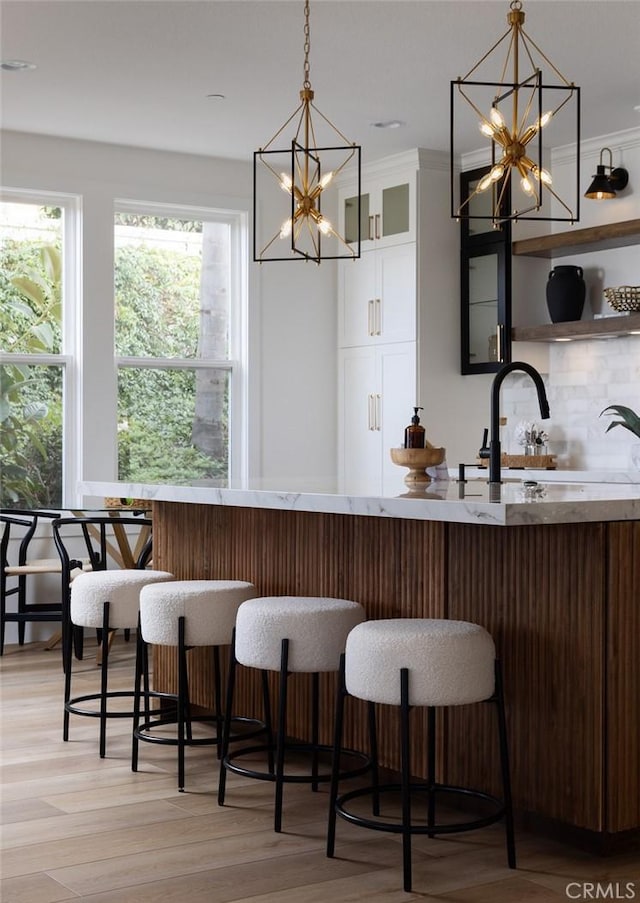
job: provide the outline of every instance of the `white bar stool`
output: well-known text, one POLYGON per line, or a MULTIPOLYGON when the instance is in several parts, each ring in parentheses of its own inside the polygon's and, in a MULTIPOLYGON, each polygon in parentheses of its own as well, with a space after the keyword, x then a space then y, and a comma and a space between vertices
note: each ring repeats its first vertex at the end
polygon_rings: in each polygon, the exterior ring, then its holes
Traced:
POLYGON ((96 571, 79 574, 71 584, 70 617, 72 625, 102 630, 101 688, 99 693, 88 694, 71 698, 72 658, 72 642, 65 643, 65 694, 63 740, 69 740, 69 714, 73 714, 100 718, 99 750, 101 759, 106 755, 106 722, 108 718, 133 717, 133 711, 109 710, 107 700, 119 697, 133 697, 133 691, 108 691, 109 631, 117 629, 136 629, 138 622, 140 591, 148 584, 174 580, 173 575, 169 572, 147 569, 124 569, 96 571), (99 700, 99 708, 85 707, 84 703, 99 700))
POLYGON ((338 795, 339 776, 335 751, 330 797, 327 856, 334 856, 336 815, 354 824, 380 831, 402 834, 404 891, 411 891, 411 838, 413 834, 450 834, 484 827, 505 818, 508 866, 515 869, 516 861, 505 716, 501 673, 492 637, 483 627, 469 622, 441 619, 407 619, 370 620, 357 626, 348 636, 342 667, 343 682, 338 692, 334 747, 337 751, 341 744, 345 699, 349 695, 374 703, 400 706, 400 783, 379 785, 375 767, 371 786, 338 795), (503 796, 501 800, 480 791, 436 782, 435 707, 463 705, 482 701, 495 703, 497 713, 503 796), (409 713, 413 706, 427 707, 428 742, 427 782, 411 781, 409 713), (435 820, 436 799, 443 794, 473 797, 491 803, 491 814, 463 822, 438 824, 435 820), (400 792, 402 816, 394 822, 380 819, 380 795, 400 792), (363 795, 372 797, 373 818, 353 814, 347 804, 363 795), (427 818, 419 822, 412 820, 412 795, 426 794, 427 818))
MULTIPOLYGON (((256 598, 241 604, 237 614, 234 647, 231 655, 218 800, 220 805, 224 805, 227 771, 275 783, 274 830, 281 832, 283 792, 284 783, 311 783, 313 790, 317 790, 318 782, 330 780, 331 772, 319 772, 319 752, 332 749, 319 743, 319 672, 337 672, 348 633, 365 618, 363 607, 354 601, 321 597, 278 596, 256 598), (270 736, 267 745, 243 748, 229 753, 229 733, 237 663, 250 668, 279 672, 278 726, 275 738, 270 736), (294 743, 286 739, 287 691, 289 674, 307 673, 312 675, 311 724, 311 743, 294 743), (285 754, 292 751, 310 753, 312 758, 310 774, 285 772, 285 754), (267 762, 265 770, 250 769, 239 764, 238 758, 258 753, 266 754, 267 762)), ((353 776, 367 771, 369 759, 361 753, 351 750, 341 750, 342 754, 360 765, 342 774, 353 776)), ((270 715, 267 709, 264 719, 269 723, 270 715)))
MULTIPOLYGON (((178 746, 178 788, 183 792, 185 781, 185 746, 216 745, 219 758, 222 750, 222 730, 220 646, 230 646, 239 605, 257 595, 253 583, 231 580, 186 580, 148 585, 140 593, 140 629, 138 635, 132 755, 132 771, 138 771, 139 741, 178 746), (214 677, 214 714, 193 717, 190 710, 188 679, 187 652, 194 647, 213 647, 214 677), (148 644, 175 647, 177 652, 178 693, 149 693, 148 678, 148 644), (214 736, 194 737, 192 731, 193 722, 214 722, 216 729, 214 736), (149 696, 162 698, 163 704, 161 712, 150 712, 148 704, 149 696), (176 736, 168 736, 157 729, 175 723, 177 730, 176 736), (142 694, 141 683, 143 675, 145 683, 144 701, 145 708, 144 723, 140 723, 142 694), (164 703, 168 700, 174 701, 173 711, 167 715, 164 703)), ((246 739, 264 731, 266 726, 255 719, 237 718, 233 720, 253 725, 256 729, 243 732, 231 739, 246 739)))

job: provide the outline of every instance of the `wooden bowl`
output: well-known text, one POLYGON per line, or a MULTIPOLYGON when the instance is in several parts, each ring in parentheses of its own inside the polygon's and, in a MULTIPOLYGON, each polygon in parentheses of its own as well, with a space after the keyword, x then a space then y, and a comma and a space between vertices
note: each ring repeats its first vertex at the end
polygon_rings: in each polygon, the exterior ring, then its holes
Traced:
POLYGON ((390 448, 391 459, 396 465, 407 467, 409 471, 404 480, 407 485, 423 484, 431 482, 431 477, 426 473, 426 469, 440 464, 444 461, 445 453, 445 448, 426 447, 426 448, 390 448))

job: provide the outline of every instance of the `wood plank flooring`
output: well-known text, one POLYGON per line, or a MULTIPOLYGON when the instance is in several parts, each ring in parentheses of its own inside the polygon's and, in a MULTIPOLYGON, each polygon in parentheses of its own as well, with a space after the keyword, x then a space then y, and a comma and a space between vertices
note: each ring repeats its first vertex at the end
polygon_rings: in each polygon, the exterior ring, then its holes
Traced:
MULTIPOLYGON (((126 719, 109 722, 106 759, 97 757, 97 720, 72 716, 70 742, 62 743, 62 679, 59 650, 44 651, 42 643, 24 647, 8 646, 0 663, 2 686, 2 845, 0 897, 3 903, 65 903, 70 900, 97 903, 321 903, 396 903, 413 900, 453 903, 548 903, 582 898, 583 882, 617 883, 620 895, 631 881, 634 898, 640 900, 640 857, 635 854, 600 859, 519 831, 517 836, 519 868, 512 872, 506 867, 502 826, 445 839, 414 838, 414 893, 402 892, 401 849, 398 837, 360 829, 338 820, 336 859, 324 856, 327 790, 314 794, 306 785, 286 785, 283 834, 272 831, 273 785, 229 775, 226 806, 218 807, 216 797, 218 768, 212 748, 188 749, 186 793, 177 792, 175 749, 141 744, 139 773, 130 772, 130 725, 126 719)), ((113 687, 127 688, 133 677, 133 645, 116 640, 112 661, 113 687)), ((74 693, 98 687, 98 673, 90 646, 83 661, 74 665, 74 693)))

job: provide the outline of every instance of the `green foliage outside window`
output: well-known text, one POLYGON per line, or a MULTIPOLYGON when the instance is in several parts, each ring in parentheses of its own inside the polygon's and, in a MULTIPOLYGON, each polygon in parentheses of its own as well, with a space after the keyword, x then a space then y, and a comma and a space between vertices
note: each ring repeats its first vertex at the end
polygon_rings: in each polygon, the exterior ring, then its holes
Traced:
MULTIPOLYGON (((118 479, 146 482, 162 481, 178 483, 226 477, 229 462, 205 454, 193 444, 196 386, 194 370, 123 367, 118 372, 118 479)), ((197 359, 200 323, 200 255, 189 255, 167 248, 130 243, 115 250, 116 355, 126 357, 180 358, 197 359)), ((62 503, 62 366, 6 363, 0 367, 0 506, 58 508, 62 503)), ((41 241, 6 238, 0 250, 0 345, 5 353, 61 353, 61 248, 41 241)), ((127 225, 191 232, 201 231, 202 224, 168 220, 145 222, 150 218, 127 214, 127 225)), ((223 439, 228 436, 228 384, 219 418, 223 439)), ((55 219, 59 208, 42 208, 41 215, 55 219)))
MULTIPOLYGON (((60 366, 35 366, 4 364, 0 369, 0 505, 19 507, 58 507, 62 500, 62 376, 60 366)), ((17 353, 59 353, 61 345, 61 250, 53 245, 5 239, 0 252, 0 333, 3 351, 17 353)))

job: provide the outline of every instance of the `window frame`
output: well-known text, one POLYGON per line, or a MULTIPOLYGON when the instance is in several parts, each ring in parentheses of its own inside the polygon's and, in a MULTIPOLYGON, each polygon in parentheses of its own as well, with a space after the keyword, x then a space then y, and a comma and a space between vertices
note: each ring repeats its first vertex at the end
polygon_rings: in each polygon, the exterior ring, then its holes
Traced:
POLYGON ((60 366, 62 372, 63 400, 62 435, 62 506, 69 506, 75 499, 81 459, 81 443, 80 372, 79 359, 81 346, 80 327, 80 309, 82 274, 82 199, 79 195, 35 189, 17 189, 1 187, 0 200, 9 203, 22 203, 34 206, 51 206, 63 209, 62 232, 62 288, 61 297, 62 319, 62 349, 59 354, 43 353, 13 353, 0 350, 0 364, 11 364, 51 366, 60 366))
MULTIPOLYGON (((248 473, 247 436, 248 386, 246 362, 248 309, 248 215, 245 210, 211 206, 204 207, 160 202, 138 201, 127 198, 114 198, 113 215, 125 213, 226 223, 230 228, 230 284, 229 317, 229 357, 224 359, 200 358, 165 358, 122 356, 114 355, 116 378, 120 368, 179 369, 221 369, 229 372, 229 484, 246 484, 248 473)), ((114 326, 114 348, 115 344, 115 284, 113 298, 114 326)), ((115 281, 115 231, 114 227, 113 259, 115 281)))

